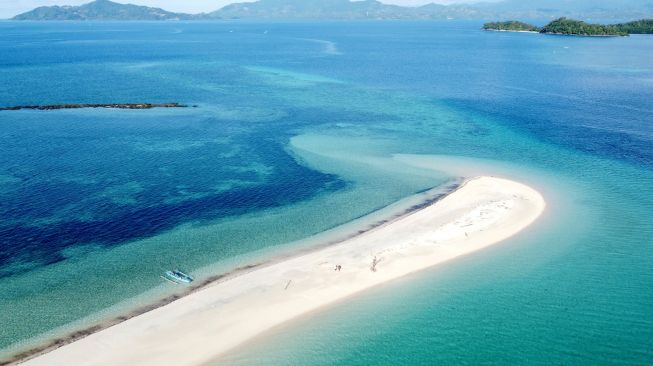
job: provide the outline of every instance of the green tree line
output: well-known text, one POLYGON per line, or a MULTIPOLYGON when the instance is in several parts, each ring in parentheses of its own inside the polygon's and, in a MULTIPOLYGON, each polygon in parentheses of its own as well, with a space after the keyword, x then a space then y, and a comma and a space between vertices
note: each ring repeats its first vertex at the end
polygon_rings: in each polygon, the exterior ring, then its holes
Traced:
POLYGON ((609 25, 599 24, 593 24, 571 19, 564 18, 560 18, 553 21, 541 28, 524 22, 516 21, 492 22, 484 24, 483 29, 488 30, 521 31, 534 31, 546 34, 580 35, 583 36, 627 36, 630 34, 653 34, 653 19, 646 19, 623 23, 609 25))

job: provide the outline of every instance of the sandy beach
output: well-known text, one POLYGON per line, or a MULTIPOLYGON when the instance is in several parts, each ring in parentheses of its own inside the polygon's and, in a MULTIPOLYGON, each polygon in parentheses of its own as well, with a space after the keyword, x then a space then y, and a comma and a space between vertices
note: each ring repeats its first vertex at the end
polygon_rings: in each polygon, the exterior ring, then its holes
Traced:
POLYGON ((26 365, 201 365, 246 342, 272 328, 299 316, 388 281, 488 247, 514 235, 536 220, 545 209, 545 200, 536 190, 517 182, 493 177, 479 177, 468 181, 456 191, 434 204, 343 242, 248 272, 223 282, 210 286, 180 299, 27 361, 26 365))

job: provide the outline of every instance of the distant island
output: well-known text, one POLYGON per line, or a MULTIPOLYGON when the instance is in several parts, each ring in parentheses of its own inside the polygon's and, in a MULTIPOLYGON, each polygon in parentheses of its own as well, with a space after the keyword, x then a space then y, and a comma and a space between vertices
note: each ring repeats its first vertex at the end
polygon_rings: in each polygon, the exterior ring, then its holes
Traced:
POLYGON ((526 23, 518 21, 490 22, 484 24, 483 29, 488 31, 533 32, 544 34, 583 36, 627 36, 631 34, 653 34, 653 19, 646 19, 623 23, 606 25, 602 24, 592 24, 577 20, 569 19, 562 17, 551 22, 543 27, 539 27, 526 23))
POLYGON ((572 18, 615 19, 637 19, 653 17, 653 10, 647 0, 631 0, 629 4, 623 4, 610 0, 536 0, 526 2, 519 0, 508 0, 465 4, 457 3, 446 5, 432 3, 420 6, 410 7, 383 3, 375 0, 262 0, 230 4, 211 12, 196 14, 190 14, 167 11, 163 9, 122 3, 130 0, 121 0, 117 2, 106 0, 96 0, 80 6, 42 6, 15 16, 11 20, 34 21, 136 21, 227 20, 239 19, 264 20, 326 19, 337 20, 431 20, 512 18, 541 19, 550 19, 561 16, 572 18))
POLYGON ((63 20, 118 20, 122 21, 129 20, 185 20, 194 18, 194 15, 169 12, 159 8, 118 3, 107 0, 98 0, 79 6, 44 6, 36 8, 28 12, 15 16, 12 20, 50 21, 63 20))
POLYGON ((485 23, 483 27, 484 30, 499 31, 522 32, 540 32, 541 29, 538 27, 524 22, 518 21, 506 21, 502 22, 493 22, 485 23))

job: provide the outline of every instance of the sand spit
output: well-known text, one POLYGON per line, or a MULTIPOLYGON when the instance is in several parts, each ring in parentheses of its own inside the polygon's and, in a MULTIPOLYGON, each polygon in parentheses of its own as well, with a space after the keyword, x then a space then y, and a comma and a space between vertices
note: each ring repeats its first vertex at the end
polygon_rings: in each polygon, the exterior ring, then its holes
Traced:
POLYGON ((513 181, 490 177, 480 177, 468 181, 456 191, 433 204, 337 244, 271 264, 253 268, 239 275, 206 287, 162 306, 90 335, 25 362, 25 365, 201 365, 278 325, 366 289, 457 257, 477 251, 510 237, 528 226, 542 214, 546 205, 541 195, 530 187, 513 181))

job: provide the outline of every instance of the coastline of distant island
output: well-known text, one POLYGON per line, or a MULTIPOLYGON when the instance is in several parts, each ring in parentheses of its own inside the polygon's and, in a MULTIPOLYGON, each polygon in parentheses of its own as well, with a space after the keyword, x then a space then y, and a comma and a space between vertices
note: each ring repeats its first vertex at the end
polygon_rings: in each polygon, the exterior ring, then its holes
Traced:
POLYGON ((625 23, 611 24, 593 24, 582 21, 562 17, 553 21, 542 27, 519 21, 488 22, 484 24, 482 29, 488 31, 521 32, 538 33, 542 34, 555 35, 583 36, 588 37, 617 37, 622 36, 626 37, 632 34, 653 34, 653 19, 644 19, 625 23))
MULTIPOLYGON (((372 0, 363 1, 333 0, 308 1, 304 0, 244 0, 226 5, 214 11, 193 14, 169 11, 164 9, 140 5, 129 4, 130 0, 94 0, 85 4, 75 5, 63 5, 41 6, 14 16, 10 20, 23 21, 208 21, 231 20, 294 20, 305 19, 336 20, 472 20, 501 18, 506 19, 552 19, 563 16, 578 19, 644 19, 653 17, 653 8, 641 5, 626 6, 607 0, 592 0, 590 7, 587 3, 573 5, 569 0, 546 0, 545 4, 525 4, 520 0, 508 0, 462 4, 441 4, 431 3, 419 6, 403 6, 372 0)), ((60 0, 65 4, 68 0, 60 0)))

